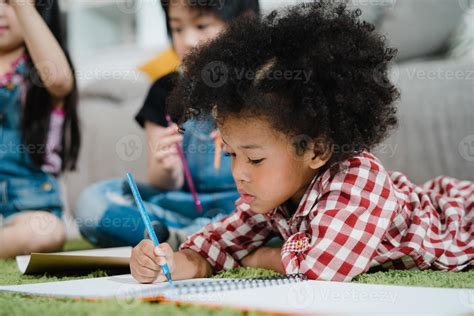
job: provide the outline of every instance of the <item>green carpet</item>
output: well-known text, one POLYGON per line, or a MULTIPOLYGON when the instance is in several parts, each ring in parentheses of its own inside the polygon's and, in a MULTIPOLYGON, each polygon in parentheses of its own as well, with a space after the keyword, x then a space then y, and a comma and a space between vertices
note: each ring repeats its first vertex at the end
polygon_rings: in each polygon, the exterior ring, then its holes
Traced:
MULTIPOLYGON (((53 316, 76 315, 111 315, 115 316, 124 315, 128 316, 132 313, 136 315, 155 315, 159 314, 166 315, 190 315, 194 316, 209 315, 258 315, 251 313, 244 313, 227 308, 215 309, 185 305, 177 306, 169 304, 146 303, 134 300, 119 303, 115 300, 96 302, 79 301, 71 299, 32 298, 12 293, 0 293, 0 315, 7 315, 12 316, 17 315, 44 314, 53 316)), ((396 271, 380 272, 360 275, 352 282, 364 283, 406 285, 431 287, 474 288, 474 269, 459 273, 450 273, 435 271, 396 271)), ((105 276, 108 274, 103 271, 97 271, 86 275, 70 276, 52 276, 47 274, 40 276, 22 276, 18 271, 14 260, 0 260, 0 284, 5 285, 43 282, 105 276)), ((260 269, 246 269, 242 268, 222 273, 215 277, 251 277, 268 276, 276 273, 260 269)), ((72 250, 92 248, 89 244, 81 240, 76 241, 69 241, 66 245, 65 250, 72 250)))

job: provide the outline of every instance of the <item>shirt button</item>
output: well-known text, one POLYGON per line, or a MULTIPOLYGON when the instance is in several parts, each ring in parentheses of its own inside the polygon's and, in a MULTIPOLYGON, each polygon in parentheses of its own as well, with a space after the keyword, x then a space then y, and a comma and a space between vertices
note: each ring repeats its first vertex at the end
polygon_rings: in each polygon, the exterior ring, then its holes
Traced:
POLYGON ((41 188, 45 191, 51 191, 52 187, 52 185, 48 182, 46 182, 42 184, 41 188))

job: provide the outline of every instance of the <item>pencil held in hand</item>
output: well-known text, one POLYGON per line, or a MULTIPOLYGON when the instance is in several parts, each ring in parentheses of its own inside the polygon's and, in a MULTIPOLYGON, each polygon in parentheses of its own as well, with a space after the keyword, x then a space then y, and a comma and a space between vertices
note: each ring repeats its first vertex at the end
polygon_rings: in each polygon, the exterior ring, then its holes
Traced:
MULTIPOLYGON (((186 180, 188 184, 190 190, 192 194, 196 209, 196 210, 198 214, 202 213, 202 208, 201 203, 198 197, 197 192, 194 185, 189 167, 186 160, 182 147, 178 144, 176 146, 177 151, 182 163, 186 180)), ((166 119, 169 125, 173 123, 172 122, 170 115, 166 115, 166 119)))
POLYGON ((135 280, 141 283, 166 282, 167 277, 162 267, 166 264, 173 273, 176 269, 176 265, 173 250, 170 245, 166 243, 161 243, 157 248, 150 239, 144 239, 136 246, 132 250, 132 254, 130 260, 130 271, 135 280))
MULTIPOLYGON (((147 212, 140 194, 133 176, 131 173, 127 173, 128 182, 133 195, 140 212, 143 221, 147 230, 148 234, 153 242, 154 246, 157 247, 160 245, 159 241, 156 235, 147 212)), ((165 263, 161 266, 164 275, 165 275, 170 285, 173 285, 170 270, 167 264, 165 263)))

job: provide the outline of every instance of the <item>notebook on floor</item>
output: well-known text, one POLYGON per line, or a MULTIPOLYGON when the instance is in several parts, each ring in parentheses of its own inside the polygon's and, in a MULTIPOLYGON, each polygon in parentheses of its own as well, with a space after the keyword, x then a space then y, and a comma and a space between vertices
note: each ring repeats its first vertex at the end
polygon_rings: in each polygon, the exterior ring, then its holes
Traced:
POLYGON ((116 248, 110 248, 75 251, 52 253, 35 253, 25 256, 17 256, 16 261, 19 271, 24 274, 35 274, 47 272, 51 273, 73 271, 82 271, 98 269, 126 269, 129 265, 129 261, 132 249, 131 247, 118 247, 116 248))
POLYGON ((152 284, 138 284, 131 275, 119 275, 109 277, 46 283, 9 286, 0 286, 0 291, 12 291, 33 295, 97 299, 114 298, 118 299, 134 297, 150 300, 163 300, 184 302, 202 305, 223 306, 280 313, 301 314, 329 313, 334 314, 344 313, 357 314, 378 313, 413 314, 466 315, 474 312, 474 289, 448 289, 377 285, 316 281, 308 281, 299 275, 285 276, 277 278, 241 279, 199 279, 175 281, 173 287, 166 283, 152 284))

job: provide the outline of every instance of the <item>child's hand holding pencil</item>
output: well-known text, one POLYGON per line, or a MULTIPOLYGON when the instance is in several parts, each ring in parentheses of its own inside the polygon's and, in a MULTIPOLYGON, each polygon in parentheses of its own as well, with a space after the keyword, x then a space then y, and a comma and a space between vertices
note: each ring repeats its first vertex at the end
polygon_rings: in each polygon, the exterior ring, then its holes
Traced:
POLYGON ((174 171, 178 166, 181 170, 181 162, 175 145, 181 145, 183 140, 183 136, 178 132, 178 128, 176 124, 172 124, 162 131, 159 136, 157 142, 154 147, 155 147, 154 157, 157 163, 165 170, 170 171, 174 171))
POLYGON ((186 249, 174 252, 169 244, 165 243, 161 243, 156 248, 151 240, 142 240, 138 245, 133 248, 130 263, 130 267, 131 273, 135 280, 141 283, 167 282, 167 278, 163 271, 163 266, 166 264, 174 281, 186 279, 199 278, 206 278, 213 274, 213 270, 208 261, 198 253, 190 249, 186 249))
POLYGON ((173 285, 172 278, 180 279, 200 277, 204 277, 212 274, 212 268, 206 259, 193 250, 187 249, 174 253, 169 244, 160 244, 153 228, 148 214, 133 176, 131 173, 127 173, 128 181, 135 200, 140 212, 151 240, 143 240, 133 249, 130 261, 130 267, 132 275, 136 280, 142 283, 151 283, 157 281, 162 282, 167 280, 170 285, 173 285))
POLYGON ((155 247, 152 241, 147 239, 148 240, 142 240, 137 246, 133 248, 130 263, 130 267, 132 275, 138 282, 142 283, 165 282, 167 279, 163 272, 162 266, 167 263, 171 274, 174 274, 175 266, 174 253, 170 245, 166 243, 161 243, 159 246, 155 247))

